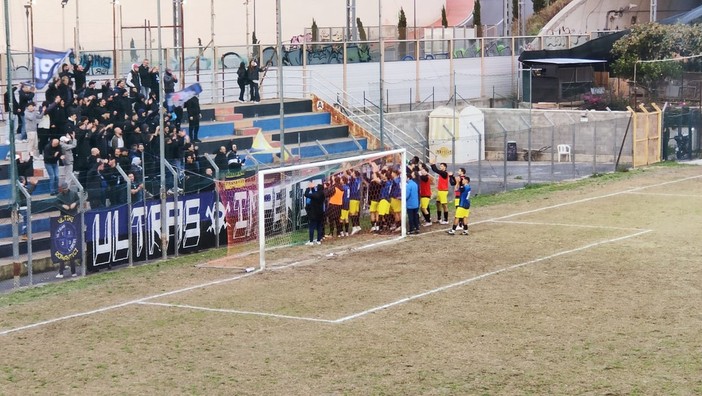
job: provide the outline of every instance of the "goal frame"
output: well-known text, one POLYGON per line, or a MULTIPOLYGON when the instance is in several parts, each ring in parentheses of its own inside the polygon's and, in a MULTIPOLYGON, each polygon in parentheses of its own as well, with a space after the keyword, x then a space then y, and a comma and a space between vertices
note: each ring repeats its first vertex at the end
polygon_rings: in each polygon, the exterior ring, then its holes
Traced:
POLYGON ((314 162, 283 167, 260 170, 257 174, 258 226, 259 250, 259 262, 260 270, 264 270, 266 266, 265 253, 266 249, 265 228, 265 221, 262 217, 265 213, 265 176, 268 175, 301 170, 306 168, 340 164, 347 162, 361 161, 374 158, 381 158, 386 155, 401 155, 401 188, 401 238, 406 237, 406 190, 407 176, 406 172, 407 160, 407 150, 403 148, 401 149, 386 150, 368 154, 314 162))

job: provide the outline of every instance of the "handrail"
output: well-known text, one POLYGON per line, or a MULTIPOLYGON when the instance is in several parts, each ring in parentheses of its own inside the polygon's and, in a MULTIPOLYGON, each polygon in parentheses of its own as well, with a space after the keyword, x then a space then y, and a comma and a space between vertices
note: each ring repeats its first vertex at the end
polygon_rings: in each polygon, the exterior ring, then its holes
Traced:
POLYGON ((327 160, 329 156, 329 153, 327 149, 322 145, 318 139, 316 139, 315 142, 320 149, 321 149, 324 154, 326 158, 327 160))
POLYGON ((87 258, 86 254, 87 250, 85 236, 85 214, 86 192, 84 187, 76 177, 74 173, 70 172, 67 175, 71 181, 71 184, 77 186, 78 190, 79 203, 79 207, 81 234, 81 266, 82 276, 87 276, 87 258))
POLYGON ((32 239, 31 204, 31 197, 30 193, 26 190, 25 186, 22 185, 19 180, 15 181, 20 192, 24 195, 27 207, 25 215, 27 218, 22 220, 27 224, 27 263, 29 283, 30 286, 33 285, 33 261, 32 257, 33 247, 32 239))
MULTIPOLYGON (((334 84, 320 76, 313 76, 313 81, 318 82, 315 87, 315 93, 327 102, 332 103, 342 109, 347 113, 350 120, 359 124, 379 139, 381 134, 380 127, 380 113, 367 108, 351 95, 341 89, 336 88, 334 84), (337 98, 342 95, 344 99, 343 103, 339 103, 337 98)), ((388 122, 384 122, 383 136, 388 138, 389 142, 395 147, 401 147, 405 148, 413 155, 419 155, 423 153, 426 142, 418 140, 393 124, 388 122)))

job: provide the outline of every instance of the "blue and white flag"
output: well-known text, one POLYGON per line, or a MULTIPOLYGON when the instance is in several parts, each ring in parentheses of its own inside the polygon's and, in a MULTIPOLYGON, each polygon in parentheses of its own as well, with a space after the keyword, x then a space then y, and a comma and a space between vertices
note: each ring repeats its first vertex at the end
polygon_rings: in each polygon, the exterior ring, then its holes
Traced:
POLYGON ((52 51, 36 47, 34 47, 34 75, 37 89, 41 89, 51 82, 52 79, 59 69, 61 64, 64 60, 73 51, 69 50, 64 52, 52 51))
POLYGON ((201 85, 199 83, 195 83, 183 89, 183 90, 172 93, 167 96, 167 103, 169 108, 174 107, 183 107, 184 103, 193 97, 200 94, 202 91, 201 85))

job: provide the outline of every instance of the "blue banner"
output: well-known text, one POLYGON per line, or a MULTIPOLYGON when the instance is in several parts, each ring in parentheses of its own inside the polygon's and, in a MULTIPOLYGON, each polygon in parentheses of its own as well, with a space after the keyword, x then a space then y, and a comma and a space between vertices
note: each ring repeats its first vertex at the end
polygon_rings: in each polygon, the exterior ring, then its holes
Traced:
MULTIPOLYGON (((161 204, 160 200, 149 200, 133 204, 131 217, 127 205, 123 205, 90 211, 85 214, 86 228, 86 247, 88 267, 92 268, 127 263, 129 259, 129 233, 133 234, 131 250, 135 262, 162 257, 161 204)), ((213 247, 217 238, 226 244, 226 228, 225 209, 222 205, 217 209, 215 203, 215 192, 205 192, 196 194, 189 194, 179 197, 177 208, 172 198, 167 201, 168 247, 168 253, 173 254, 176 248, 180 254, 213 247), (219 229, 215 230, 215 219, 219 215, 219 229), (178 225, 176 229, 176 216, 178 225)))
POLYGON ((186 101, 197 95, 199 95, 202 91, 201 85, 198 83, 196 83, 191 85, 180 91, 172 93, 167 96, 167 103, 169 107, 182 107, 186 101))
POLYGON ((80 218, 68 214, 57 217, 51 218, 50 228, 51 234, 51 254, 52 262, 57 263, 67 263, 74 260, 80 260, 81 247, 80 218))
POLYGON ((66 51, 66 52, 52 51, 36 47, 34 47, 34 75, 37 89, 41 89, 50 83, 52 78, 56 75, 62 63, 71 52, 71 50, 66 51))

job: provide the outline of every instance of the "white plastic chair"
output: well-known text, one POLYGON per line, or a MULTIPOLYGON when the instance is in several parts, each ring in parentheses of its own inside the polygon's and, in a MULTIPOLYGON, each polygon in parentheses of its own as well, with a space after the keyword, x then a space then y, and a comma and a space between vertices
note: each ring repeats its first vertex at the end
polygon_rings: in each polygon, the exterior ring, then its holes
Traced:
POLYGON ((561 157, 565 155, 567 158, 567 162, 571 162, 571 148, 569 145, 565 144, 560 144, 558 145, 557 146, 558 158, 558 162, 561 162, 561 157))

